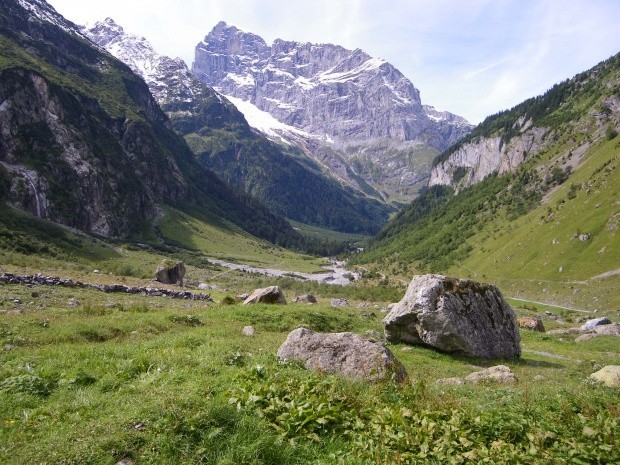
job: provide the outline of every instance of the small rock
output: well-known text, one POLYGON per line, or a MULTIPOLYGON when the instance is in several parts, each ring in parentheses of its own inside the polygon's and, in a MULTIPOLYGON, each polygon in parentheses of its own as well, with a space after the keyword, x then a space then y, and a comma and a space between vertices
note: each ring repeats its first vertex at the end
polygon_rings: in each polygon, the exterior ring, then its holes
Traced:
POLYGON ((589 234, 582 234, 578 236, 578 239, 581 241, 587 241, 591 238, 591 234, 587 233, 589 234))
POLYGON ((94 272, 92 273, 99 274, 100 272, 100 270, 96 269, 92 271, 94 272))
POLYGON ((350 305, 347 299, 332 299, 331 302, 331 306, 334 307, 349 307, 350 305))
POLYGON ((599 382, 603 383, 607 386, 612 387, 620 387, 620 366, 606 366, 601 369, 595 373, 591 374, 589 378, 599 382))
POLYGON ((218 288, 216 287, 218 286, 205 283, 199 283, 198 288, 200 290, 213 290, 218 288))
POLYGON ((70 298, 67 305, 72 308, 75 308, 79 306, 80 305, 80 301, 76 300, 78 299, 70 298))
POLYGON ((591 319, 589 320, 580 327, 581 330, 588 331, 595 330, 593 329, 597 326, 603 325, 607 325, 612 323, 608 318, 604 317, 599 317, 601 318, 591 319))
POLYGON ((249 296, 244 300, 243 305, 254 304, 258 303, 273 304, 286 304, 285 298, 282 292, 278 286, 271 286, 266 288, 261 289, 257 289, 249 296))
POLYGON ((243 301, 249 297, 249 294, 245 293, 244 294, 240 294, 235 296, 236 299, 239 300, 243 301))
POLYGON ((14 299, 13 302, 15 304, 21 305, 22 303, 23 302, 19 299, 14 299))
POLYGON ((611 335, 620 336, 620 323, 612 323, 610 324, 597 326, 594 328, 594 332, 599 335, 611 335))
POLYGON ((294 300, 294 303, 299 303, 316 304, 317 302, 316 297, 310 294, 304 294, 302 295, 297 295, 294 300))
POLYGON ((522 317, 518 319, 518 323, 520 327, 533 331, 542 332, 546 332, 542 321, 540 318, 528 317, 522 317))
POLYGON ((510 368, 504 365, 498 365, 476 372, 472 373, 464 378, 466 383, 476 384, 481 382, 485 382, 489 381, 501 383, 515 383, 516 379, 514 374, 510 369, 510 368))
POLYGON ((242 335, 250 337, 255 336, 256 332, 255 328, 252 326, 245 326, 242 331, 242 335))

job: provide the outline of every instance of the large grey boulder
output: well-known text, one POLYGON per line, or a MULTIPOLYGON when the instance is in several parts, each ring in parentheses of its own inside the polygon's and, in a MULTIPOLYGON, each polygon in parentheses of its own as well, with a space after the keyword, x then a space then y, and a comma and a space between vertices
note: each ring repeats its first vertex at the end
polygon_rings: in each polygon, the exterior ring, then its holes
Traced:
POLYGON ((587 321, 579 328, 583 331, 589 331, 593 330, 598 326, 611 324, 612 322, 606 317, 601 317, 599 318, 591 319, 587 321))
POLYGON ((244 300, 243 305, 253 304, 257 303, 274 304, 285 304, 287 303, 284 296, 282 292, 278 286, 270 286, 270 287, 259 289, 257 289, 244 300))
POLYGON ((183 262, 179 262, 175 264, 170 264, 165 261, 156 269, 156 280, 161 283, 166 284, 176 284, 183 285, 183 279, 186 273, 186 269, 183 262))
POLYGON ((327 373, 339 373, 350 379, 374 381, 385 379, 392 379, 399 382, 405 379, 407 375, 406 370, 390 351, 381 343, 371 341, 360 336, 349 332, 337 333, 317 333, 305 328, 297 328, 291 332, 279 349, 277 355, 281 361, 296 360, 302 361, 307 369, 327 373))
POLYGON ((439 275, 420 275, 413 278, 404 297, 391 311, 384 320, 386 339, 391 342, 400 342, 428 346, 444 352, 458 353, 487 358, 515 358, 521 355, 519 331, 515 315, 510 306, 506 303, 497 287, 468 280, 460 280, 439 275))

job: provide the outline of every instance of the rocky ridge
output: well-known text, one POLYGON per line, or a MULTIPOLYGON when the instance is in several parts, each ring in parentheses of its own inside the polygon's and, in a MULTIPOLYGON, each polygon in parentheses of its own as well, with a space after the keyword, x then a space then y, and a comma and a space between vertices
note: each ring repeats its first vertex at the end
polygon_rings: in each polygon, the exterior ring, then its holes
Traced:
MULTIPOLYGON (((239 99, 267 113, 283 124, 308 134, 304 146, 308 153, 353 186, 357 186, 356 175, 375 187, 382 187, 386 180, 398 176, 398 186, 410 186, 426 179, 427 173, 416 159, 430 149, 436 153, 448 148, 473 128, 463 118, 422 105, 418 89, 392 65, 384 60, 372 57, 360 49, 348 50, 337 45, 302 43, 277 39, 271 46, 260 37, 221 22, 197 46, 192 72, 201 80, 225 95, 239 99), (391 159, 387 167, 384 158, 389 152, 402 152, 402 156, 391 159)), ((298 143, 305 137, 298 135, 292 138, 298 143)), ((284 138, 291 137, 290 132, 280 134, 284 138)))
MULTIPOLYGON (((232 104, 231 100, 248 114, 242 100, 231 97, 227 99, 192 75, 183 61, 158 54, 146 39, 127 32, 109 18, 81 29, 83 33, 99 46, 128 65, 133 71, 144 79, 156 100, 169 117, 175 130, 184 135, 200 163, 204 166, 215 171, 233 185, 259 198, 278 213, 294 220, 349 232, 375 233, 387 218, 389 208, 365 194, 370 193, 376 197, 381 195, 363 182, 356 183, 357 192, 341 183, 341 177, 321 168, 321 164, 304 156, 301 150, 289 142, 285 145, 276 144, 252 130, 241 112, 232 104)), ((287 134, 287 141, 293 136, 302 146, 306 143, 304 132, 277 122, 273 117, 253 107, 252 119, 261 121, 258 129, 282 142, 274 128, 287 134)))
POLYGON ((613 73, 618 66, 618 55, 593 68, 555 86, 543 95, 525 101, 511 109, 489 117, 468 136, 438 158, 430 174, 429 186, 440 185, 450 185, 460 190, 477 183, 493 173, 502 174, 516 171, 520 166, 556 144, 567 132, 569 126, 574 133, 589 133, 590 137, 583 141, 573 138, 565 141, 565 149, 561 154, 565 160, 560 168, 573 170, 580 162, 581 156, 599 139, 606 137, 606 128, 617 129, 620 125, 620 98, 615 90, 619 84, 618 75, 613 73))

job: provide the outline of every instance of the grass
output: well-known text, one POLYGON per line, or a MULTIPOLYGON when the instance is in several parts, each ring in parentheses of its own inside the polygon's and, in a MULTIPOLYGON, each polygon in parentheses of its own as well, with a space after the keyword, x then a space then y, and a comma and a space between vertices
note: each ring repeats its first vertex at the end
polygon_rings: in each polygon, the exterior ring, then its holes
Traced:
MULTIPOLYGON (((314 375, 296 365, 280 366, 274 355, 290 330, 303 325, 319 331, 352 331, 360 334, 381 329, 380 313, 370 317, 366 308, 330 308, 328 299, 320 298, 318 305, 257 306, 223 305, 61 288, 1 285, 0 290, 0 458, 0 463, 110 463, 127 458, 139 463, 317 463, 469 463, 467 454, 487 455, 497 463, 560 463, 572 456, 587 463, 611 463, 617 459, 619 403, 616 391, 589 383, 586 376, 606 364, 620 364, 620 348, 612 337, 576 344, 571 337, 522 332, 522 360, 506 361, 520 381, 514 386, 434 386, 434 379, 467 375, 490 361, 451 356, 426 349, 393 344, 391 348, 410 373, 410 381, 402 387, 349 382, 338 377, 314 375), (285 405, 298 399, 298 416, 273 415, 269 412, 291 412, 285 405), (256 337, 243 337, 241 329, 250 324, 256 328, 256 337), (329 405, 330 417, 325 421, 325 405, 329 405)), ((537 313, 527 309, 516 309, 519 314, 537 313)))
POLYGON ((239 262, 258 267, 279 269, 312 273, 321 270, 320 265, 327 263, 322 259, 318 259, 306 255, 298 254, 257 239, 230 224, 219 224, 209 223, 189 214, 166 207, 164 219, 159 223, 159 228, 164 238, 175 244, 194 250, 207 257, 233 262, 239 262))

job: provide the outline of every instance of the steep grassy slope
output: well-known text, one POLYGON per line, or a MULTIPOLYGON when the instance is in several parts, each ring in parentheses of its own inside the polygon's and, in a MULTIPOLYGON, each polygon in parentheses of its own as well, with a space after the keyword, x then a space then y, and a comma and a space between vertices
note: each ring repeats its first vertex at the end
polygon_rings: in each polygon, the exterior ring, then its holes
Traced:
POLYGON ((531 100, 507 113, 489 119, 471 134, 482 138, 488 131, 509 138, 513 122, 504 124, 507 117, 517 120, 526 115, 541 101, 551 105, 535 119, 547 123, 548 132, 544 146, 512 172, 500 176, 494 174, 455 195, 451 186, 433 186, 399 214, 377 236, 367 252, 353 259, 358 263, 374 263, 379 271, 406 279, 413 272, 431 271, 505 282, 512 294, 567 305, 574 303, 591 308, 620 304, 620 295, 612 289, 618 286, 620 263, 620 237, 617 232, 620 213, 618 164, 620 153, 620 139, 617 135, 620 118, 620 57, 616 56, 606 62, 566 83, 543 97, 531 100), (550 98, 559 95, 559 102, 550 98), (526 113, 518 115, 521 107, 526 113))

